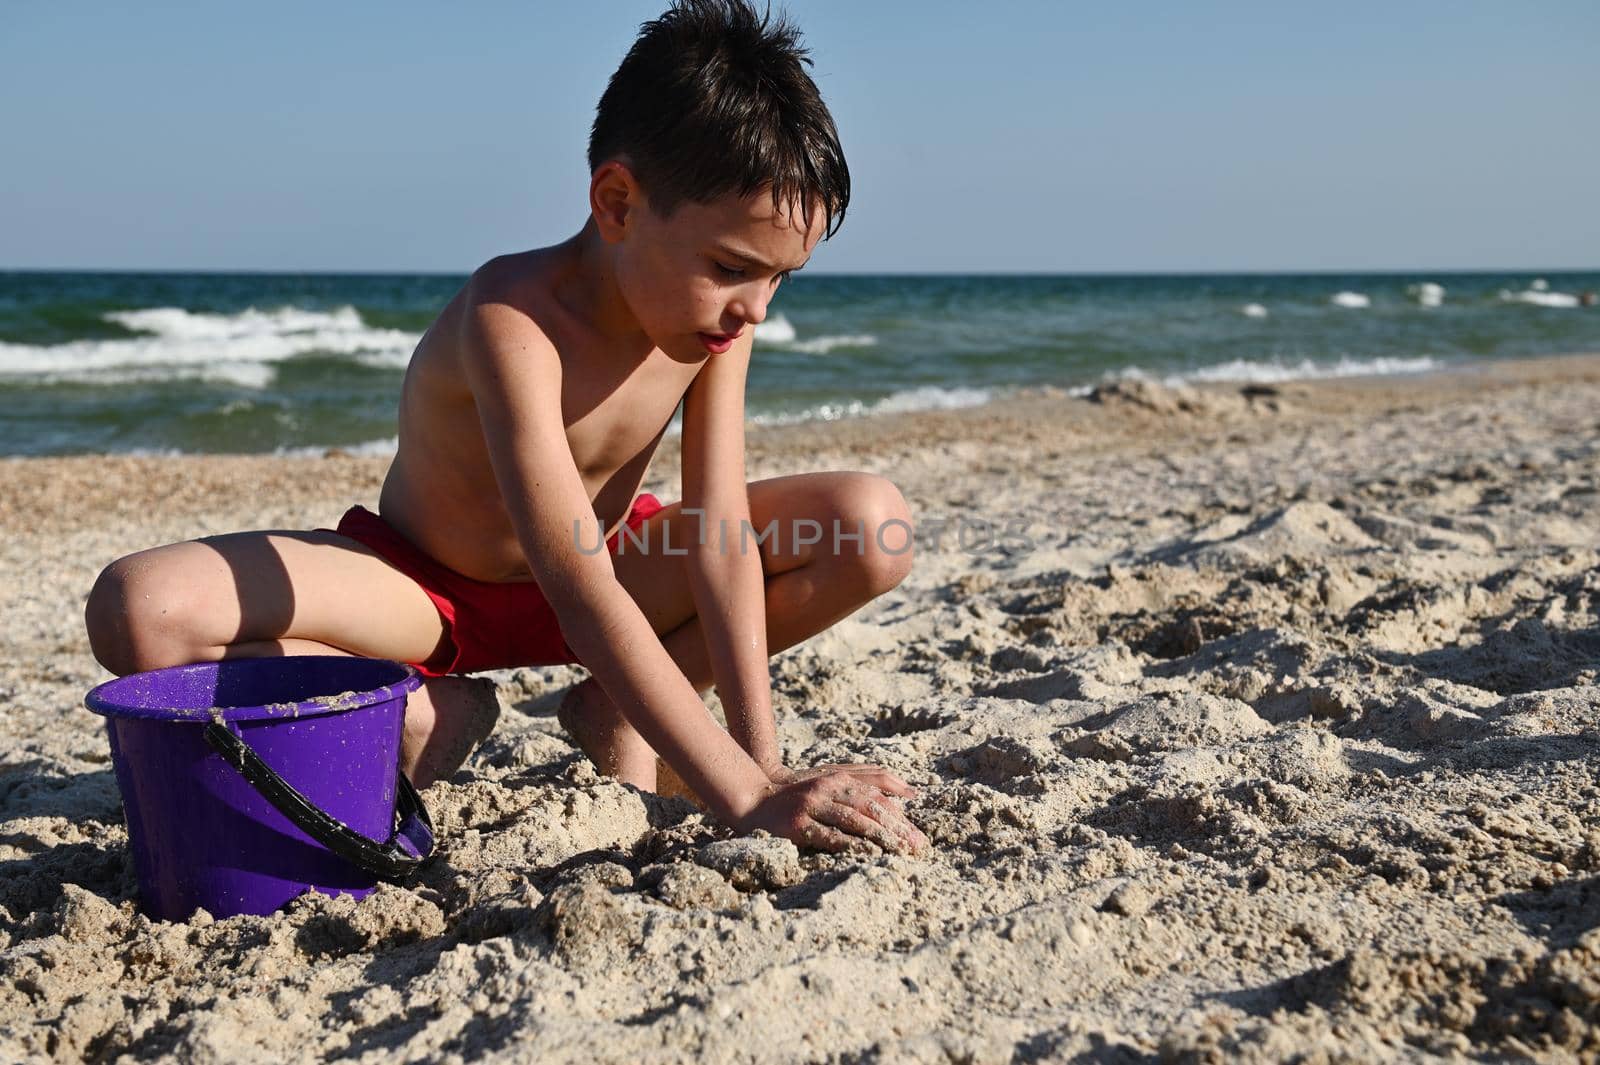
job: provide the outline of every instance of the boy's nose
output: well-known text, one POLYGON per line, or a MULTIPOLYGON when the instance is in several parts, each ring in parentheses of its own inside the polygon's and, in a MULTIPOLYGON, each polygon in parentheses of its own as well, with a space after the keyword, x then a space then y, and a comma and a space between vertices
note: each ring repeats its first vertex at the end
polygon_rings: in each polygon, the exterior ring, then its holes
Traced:
POLYGON ((765 319, 768 300, 764 294, 753 294, 743 295, 733 305, 730 310, 742 320, 752 325, 758 325, 765 319))

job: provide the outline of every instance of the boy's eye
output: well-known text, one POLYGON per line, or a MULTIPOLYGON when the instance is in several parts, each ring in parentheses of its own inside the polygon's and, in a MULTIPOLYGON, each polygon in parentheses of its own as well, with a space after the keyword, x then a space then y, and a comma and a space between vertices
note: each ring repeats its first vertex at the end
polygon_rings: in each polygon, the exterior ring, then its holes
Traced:
MULTIPOLYGON (((744 268, 731 267, 719 261, 712 260, 719 273, 728 279, 740 279, 746 276, 747 272, 744 268)), ((793 271, 784 271, 773 276, 772 282, 776 285, 789 279, 793 271)))

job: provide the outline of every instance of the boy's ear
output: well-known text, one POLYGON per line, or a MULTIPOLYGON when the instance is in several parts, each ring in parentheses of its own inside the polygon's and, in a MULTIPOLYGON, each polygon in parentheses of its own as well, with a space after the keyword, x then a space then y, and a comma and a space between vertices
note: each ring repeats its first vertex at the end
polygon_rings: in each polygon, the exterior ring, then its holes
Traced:
POLYGON ((590 191, 591 210, 602 238, 609 243, 621 242, 635 211, 642 207, 642 192, 628 167, 619 160, 611 160, 601 165, 592 175, 590 191))

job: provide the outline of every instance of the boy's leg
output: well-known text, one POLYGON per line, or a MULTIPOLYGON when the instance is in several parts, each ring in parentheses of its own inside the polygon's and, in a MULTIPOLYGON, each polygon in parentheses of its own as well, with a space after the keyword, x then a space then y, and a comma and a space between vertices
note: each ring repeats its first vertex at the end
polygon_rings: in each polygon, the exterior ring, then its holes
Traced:
MULTIPOLYGON (((348 654, 410 662, 426 661, 445 638, 443 623, 433 603, 415 582, 362 544, 331 532, 273 532, 231 534, 156 548, 119 559, 101 574, 86 604, 86 625, 95 658, 116 675, 203 661, 296 654, 348 654)), ((483 681, 451 677, 431 679, 408 702, 401 763, 420 788, 453 771, 493 724, 497 703, 483 681)))
MULTIPOLYGON (((776 521, 778 535, 757 545, 753 534, 747 541, 749 551, 758 552, 765 575, 765 616, 769 654, 785 649, 825 629, 898 584, 909 571, 913 559, 911 514, 897 488, 885 478, 863 473, 840 472, 795 475, 753 482, 749 486, 751 520, 755 535, 776 521), (797 544, 796 527, 808 539, 820 528, 820 541, 807 545, 797 544), (835 551, 834 520, 842 531, 835 551), (858 528, 865 534, 860 541, 852 539, 858 528)), ((662 638, 664 647, 695 688, 703 692, 715 684, 703 628, 699 621, 681 549, 698 535, 697 519, 673 503, 646 521, 639 535, 651 549, 642 554, 630 543, 613 560, 617 576, 662 638), (673 556, 661 552, 663 542, 673 545, 673 556)), ((657 784, 655 753, 590 678, 568 693, 558 713, 563 725, 601 770, 650 791, 657 784)), ((738 550, 738 530, 729 530, 729 544, 738 550)))

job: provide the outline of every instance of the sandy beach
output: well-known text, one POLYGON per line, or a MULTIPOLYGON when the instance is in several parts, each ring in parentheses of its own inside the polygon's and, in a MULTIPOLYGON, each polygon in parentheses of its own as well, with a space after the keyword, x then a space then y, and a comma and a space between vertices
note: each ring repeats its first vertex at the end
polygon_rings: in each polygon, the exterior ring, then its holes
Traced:
MULTIPOLYGON (((461 773, 425 794, 441 832, 440 856, 413 882, 361 901, 307 897, 278 915, 166 924, 140 917, 102 722, 80 707, 84 691, 104 678, 82 634, 82 600, 102 565, 153 544, 242 528, 329 526, 352 501, 374 505, 386 461, 348 456, 16 459, 0 461, 0 563, 7 649, 0 676, 0 1060, 769 1062, 1302 1061, 1523 1057, 1572 1062, 1600 1056, 1600 691, 1600 356, 1573 356, 1406 377, 1188 389, 1124 382, 1085 398, 1047 390, 976 409, 762 429, 751 436, 751 476, 854 467, 890 476, 914 508, 922 541, 912 576, 889 596, 772 663, 779 733, 791 765, 857 760, 885 763, 922 789, 909 812, 935 843, 925 858, 809 855, 773 838, 735 840, 686 802, 649 796, 599 778, 557 727, 548 697, 584 674, 574 667, 500 672, 501 726, 461 773)), ((668 441, 644 487, 677 498, 676 450, 668 441)))

